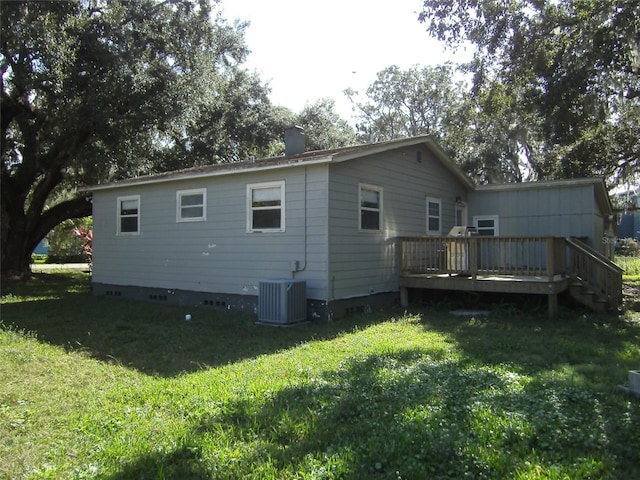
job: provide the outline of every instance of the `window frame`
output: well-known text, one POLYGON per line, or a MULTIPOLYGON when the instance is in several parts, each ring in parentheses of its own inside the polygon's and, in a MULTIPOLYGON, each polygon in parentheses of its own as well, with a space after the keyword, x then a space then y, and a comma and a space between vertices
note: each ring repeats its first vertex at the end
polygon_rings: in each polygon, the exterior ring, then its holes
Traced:
POLYGON ((427 196, 425 200, 426 212, 426 235, 441 236, 442 234, 442 199, 437 197, 433 197, 427 196), (431 216, 429 208, 430 203, 437 204, 438 206, 438 216, 431 216), (437 218, 438 220, 438 230, 430 230, 430 219, 437 218))
POLYGON ((198 188, 194 189, 180 190, 176 191, 176 222, 180 223, 197 222, 203 222, 207 220, 207 193, 206 188, 198 188), (182 203, 182 198, 185 196, 194 195, 201 194, 202 196, 202 204, 183 206, 182 203), (186 217, 182 216, 183 208, 190 208, 199 207, 202 206, 202 215, 198 217, 186 217))
POLYGON ((277 233, 286 231, 286 211, 285 198, 286 200, 285 183, 284 179, 279 181, 266 182, 247 184, 247 233, 277 233), (268 189, 271 188, 280 188, 280 205, 277 207, 273 206, 263 207, 253 207, 253 190, 268 189), (280 226, 276 228, 254 228, 253 221, 255 211, 277 210, 275 209, 280 209, 280 226))
POLYGON ((131 236, 140 235, 141 231, 140 227, 141 213, 141 204, 140 195, 129 195, 125 196, 118 196, 116 200, 116 208, 117 216, 116 214, 117 228, 116 233, 120 236, 131 236), (135 215, 137 222, 136 223, 136 231, 122 231, 122 218, 133 218, 134 215, 122 215, 122 203, 128 201, 136 201, 137 205, 137 211, 135 215))
POLYGON ((383 231, 383 200, 384 194, 383 187, 376 185, 364 183, 358 183, 358 226, 360 232, 369 233, 378 233, 383 231), (370 212, 378 212, 378 228, 367 228, 363 227, 363 211, 370 212), (363 206, 363 191, 367 190, 378 193, 378 208, 366 207, 363 206))
POLYGON ((499 215, 479 215, 473 217, 474 225, 478 236, 493 236, 495 237, 499 236, 499 215), (494 225, 492 230, 494 231, 493 235, 482 235, 482 231, 489 230, 489 227, 479 227, 478 223, 484 220, 492 220, 494 225))

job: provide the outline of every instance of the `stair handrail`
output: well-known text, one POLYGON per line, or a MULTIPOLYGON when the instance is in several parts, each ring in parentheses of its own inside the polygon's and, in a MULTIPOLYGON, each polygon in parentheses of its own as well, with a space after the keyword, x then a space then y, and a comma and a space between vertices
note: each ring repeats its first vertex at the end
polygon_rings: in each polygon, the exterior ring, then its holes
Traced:
POLYGON ((595 259, 600 262, 605 264, 608 268, 621 274, 624 272, 624 269, 611 260, 580 240, 575 240, 572 238, 567 237, 565 240, 568 244, 578 249, 583 253, 595 259))
POLYGON ((602 268, 602 272, 608 272, 607 279, 597 276, 597 270, 593 271, 580 269, 573 263, 573 255, 567 256, 570 263, 568 266, 570 275, 575 276, 579 276, 587 284, 597 289, 598 293, 609 303, 610 307, 617 308, 622 305, 622 274, 624 269, 619 266, 609 259, 582 242, 569 238, 565 238, 566 245, 587 259, 595 265, 602 268), (588 274, 586 278, 582 275, 588 274))

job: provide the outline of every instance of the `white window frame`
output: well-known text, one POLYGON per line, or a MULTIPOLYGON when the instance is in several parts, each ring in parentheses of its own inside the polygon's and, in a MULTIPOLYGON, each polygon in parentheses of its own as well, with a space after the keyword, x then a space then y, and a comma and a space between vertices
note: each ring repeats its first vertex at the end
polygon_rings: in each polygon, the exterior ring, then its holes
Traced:
POLYGON ((181 190, 176 192, 176 221, 180 223, 185 222, 199 222, 206 221, 207 200, 206 195, 206 188, 200 188, 198 189, 181 190), (185 196, 198 195, 202 194, 202 204, 196 205, 192 205, 182 206, 182 198, 185 196), (198 217, 183 217, 183 208, 193 208, 195 207, 202 207, 202 215, 198 217))
POLYGON ((129 236, 130 235, 140 235, 140 228, 141 208, 140 195, 130 195, 128 196, 123 196, 117 197, 116 205, 117 235, 129 236), (128 201, 137 201, 137 212, 135 216, 137 220, 136 231, 122 231, 122 218, 133 218, 135 215, 122 215, 122 203, 128 201))
POLYGON ((473 219, 476 230, 478 236, 483 236, 480 232, 490 229, 487 227, 479 227, 478 224, 480 221, 487 220, 491 220, 495 223, 493 228, 494 232, 493 236, 499 236, 499 215, 482 215, 480 216, 474 216, 473 219))
POLYGON ((426 231, 427 235, 432 235, 437 236, 442 235, 442 201, 440 198, 427 196, 425 204, 426 208, 426 231), (430 203, 437 204, 438 206, 438 215, 433 217, 430 213, 429 208, 430 203), (431 230, 429 225, 432 218, 438 218, 438 230, 431 230))
POLYGON ((247 233, 283 232, 286 230, 285 187, 285 181, 275 181, 273 182, 267 182, 251 184, 247 184, 247 233), (271 188, 280 188, 280 204, 278 207, 274 206, 264 207, 253 207, 253 191, 261 189, 269 189, 271 188), (280 212, 280 226, 276 228, 254 228, 253 223, 253 216, 254 211, 265 210, 274 210, 279 208, 280 212))
POLYGON ((379 186, 363 183, 359 183, 358 196, 358 223, 360 232, 379 232, 383 231, 383 188, 379 186), (378 212, 378 229, 370 228, 364 228, 362 224, 362 215, 363 211, 374 212, 378 212), (365 207, 362 205, 363 199, 363 191, 366 190, 376 192, 378 193, 379 204, 377 208, 369 207, 365 207))

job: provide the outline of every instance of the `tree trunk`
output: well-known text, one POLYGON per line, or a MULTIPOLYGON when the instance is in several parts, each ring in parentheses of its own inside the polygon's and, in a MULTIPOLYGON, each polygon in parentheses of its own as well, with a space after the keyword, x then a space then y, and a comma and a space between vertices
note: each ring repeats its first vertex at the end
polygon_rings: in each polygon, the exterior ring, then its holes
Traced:
POLYGON ((32 252, 40 241, 48 234, 50 230, 63 221, 72 218, 81 218, 91 215, 92 210, 90 199, 82 196, 60 203, 38 216, 37 222, 28 222, 26 216, 23 212, 24 206, 2 204, 1 241, 1 261, 0 268, 2 277, 18 277, 23 278, 28 277, 31 273, 30 265, 32 252))

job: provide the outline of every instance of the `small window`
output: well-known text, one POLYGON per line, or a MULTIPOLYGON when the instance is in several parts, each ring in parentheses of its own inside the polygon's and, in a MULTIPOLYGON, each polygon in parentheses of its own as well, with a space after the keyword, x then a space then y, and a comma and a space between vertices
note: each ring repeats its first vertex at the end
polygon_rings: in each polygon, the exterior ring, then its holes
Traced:
POLYGON ((206 189, 195 189, 193 190, 177 191, 177 222, 185 222, 206 221, 206 189))
POLYGON ((441 200, 437 198, 427 197, 426 201, 427 213, 427 234, 432 235, 441 235, 441 200))
POLYGON ((247 225, 248 232, 281 231, 285 231, 285 211, 284 207, 285 191, 285 185, 284 181, 277 182, 248 185, 247 190, 248 216, 247 220, 248 226, 247 225))
POLYGON ((478 236, 499 236, 498 220, 498 216, 483 216, 481 217, 474 217, 474 222, 478 236))
POLYGON ((117 234, 132 235, 139 234, 140 220, 140 195, 136 196, 118 197, 117 201, 118 217, 118 225, 117 234))
POLYGON ((382 203, 383 192, 382 188, 374 186, 361 184, 359 189, 360 207, 360 230, 381 231, 382 203))

